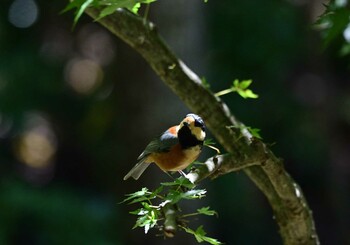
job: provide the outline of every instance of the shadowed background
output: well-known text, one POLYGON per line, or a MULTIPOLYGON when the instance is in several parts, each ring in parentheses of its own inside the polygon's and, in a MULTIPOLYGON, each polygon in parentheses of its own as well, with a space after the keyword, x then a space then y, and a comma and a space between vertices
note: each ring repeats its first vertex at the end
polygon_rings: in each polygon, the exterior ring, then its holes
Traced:
MULTIPOLYGON (((152 231, 145 236, 142 229, 131 230, 136 218, 127 213, 138 207, 118 204, 128 194, 144 187, 155 188, 159 182, 170 179, 153 165, 138 181, 122 180, 148 142, 167 128, 179 122, 188 111, 182 102, 159 80, 140 56, 85 15, 72 32, 73 13, 59 14, 65 5, 65 1, 23 0, 3 0, 0 4, 0 245, 38 244, 196 244, 194 237, 180 231, 174 239, 165 240, 152 231)), ((292 0, 288 1, 208 1, 163 0, 151 5, 150 16, 169 45, 199 76, 205 76, 214 92, 228 88, 234 79, 253 79, 252 89, 261 96, 258 100, 245 100, 234 94, 223 97, 237 117, 249 126, 261 129, 261 135, 277 155, 285 160, 285 167, 301 186, 313 212, 317 228, 322 244, 345 244, 350 242, 349 180, 350 170, 350 92, 348 71, 349 59, 338 57, 334 50, 321 51, 321 40, 311 26, 323 9, 321 1, 292 0)), ((206 181, 200 186, 208 190, 207 198, 194 203, 185 202, 183 208, 190 210, 207 205, 219 213, 219 218, 210 217, 196 220, 192 228, 202 224, 210 236, 228 244, 282 244, 271 210, 263 195, 243 173, 233 173, 212 181, 206 181)), ((214 154, 209 150, 204 150, 202 160, 214 154)))

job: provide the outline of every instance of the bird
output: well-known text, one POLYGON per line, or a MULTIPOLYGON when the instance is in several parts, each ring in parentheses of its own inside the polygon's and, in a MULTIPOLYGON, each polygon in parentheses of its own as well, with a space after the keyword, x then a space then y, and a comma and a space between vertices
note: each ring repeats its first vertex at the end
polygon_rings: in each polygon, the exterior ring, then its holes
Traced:
POLYGON ((127 173, 123 179, 126 180, 131 177, 138 181, 139 178, 150 164, 155 163, 159 168, 165 172, 172 171, 178 171, 183 174, 182 170, 189 166, 192 162, 196 160, 201 152, 206 134, 206 127, 202 118, 195 114, 191 113, 186 115, 179 125, 172 126, 156 138, 151 141, 137 159, 138 161, 134 167, 127 173))

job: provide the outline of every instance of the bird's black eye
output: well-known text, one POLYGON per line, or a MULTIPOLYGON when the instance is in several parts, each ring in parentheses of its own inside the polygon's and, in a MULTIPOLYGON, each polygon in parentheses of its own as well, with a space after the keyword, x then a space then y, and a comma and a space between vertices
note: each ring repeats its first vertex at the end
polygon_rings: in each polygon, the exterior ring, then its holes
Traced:
POLYGON ((189 125, 189 123, 185 121, 183 123, 184 126, 188 127, 189 125))
POLYGON ((205 130, 205 126, 203 121, 198 119, 195 120, 195 125, 194 123, 195 127, 200 127, 204 132, 205 130))

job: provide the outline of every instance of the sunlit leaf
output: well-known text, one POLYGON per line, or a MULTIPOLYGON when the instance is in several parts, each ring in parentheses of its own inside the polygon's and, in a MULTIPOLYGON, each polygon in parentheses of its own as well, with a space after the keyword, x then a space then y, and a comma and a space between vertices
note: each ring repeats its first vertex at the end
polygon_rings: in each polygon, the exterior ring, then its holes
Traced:
POLYGON ((74 19, 74 23, 73 28, 76 25, 79 19, 86 9, 92 4, 94 0, 86 0, 79 8, 76 14, 74 19))
POLYGON ((202 84, 205 88, 210 89, 210 85, 206 78, 204 77, 201 78, 202 84))
POLYGON ((245 89, 247 90, 239 90, 237 91, 241 97, 246 98, 250 98, 254 99, 258 98, 258 95, 254 93, 249 89, 245 89))
POLYGON ((210 216, 215 215, 217 215, 217 212, 213 210, 212 209, 211 211, 209 206, 207 207, 203 207, 199 209, 197 209, 197 212, 201 214, 210 216))
POLYGON ((178 178, 172 182, 165 182, 160 184, 163 186, 176 186, 185 187, 190 189, 195 187, 196 186, 192 183, 186 178, 182 176, 178 178))
POLYGON ((195 231, 191 229, 186 227, 181 227, 188 233, 194 235, 197 241, 198 242, 200 243, 204 241, 214 245, 218 245, 223 244, 216 239, 205 236, 206 234, 206 233, 203 228, 203 226, 199 226, 195 231))
POLYGON ((99 19, 100 18, 102 18, 113 13, 117 10, 118 7, 119 9, 118 5, 112 4, 114 5, 111 5, 103 9, 100 13, 99 19))
POLYGON ((203 144, 206 145, 215 145, 216 144, 212 138, 209 138, 205 140, 203 144))
POLYGON ((252 81, 253 80, 243 80, 243 81, 239 83, 239 87, 242 89, 246 89, 247 88, 251 85, 252 81))
POLYGON ((246 127, 248 130, 255 138, 262 139, 262 138, 259 132, 261 131, 260 129, 256 128, 246 127))
POLYGON ((133 199, 141 197, 147 194, 148 195, 152 194, 152 192, 149 192, 147 188, 145 187, 143 188, 139 191, 129 194, 125 195, 127 196, 128 196, 128 197, 124 199, 121 203, 127 202, 133 199))
POLYGON ((79 8, 86 0, 76 0, 69 2, 69 4, 60 12, 63 13, 64 13, 71 10, 75 8, 79 8))

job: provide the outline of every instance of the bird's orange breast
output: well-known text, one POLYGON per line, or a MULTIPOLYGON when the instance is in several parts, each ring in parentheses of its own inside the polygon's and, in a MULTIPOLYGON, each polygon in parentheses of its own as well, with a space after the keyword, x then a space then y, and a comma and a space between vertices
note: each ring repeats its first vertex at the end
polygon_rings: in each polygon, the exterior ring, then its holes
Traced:
POLYGON ((182 170, 184 169, 196 159, 200 153, 201 150, 199 146, 198 147, 194 147, 190 149, 183 150, 179 144, 177 144, 171 148, 169 152, 159 153, 154 153, 150 154, 147 160, 149 162, 153 162, 157 164, 159 168, 160 168, 164 171, 177 171, 182 170))

